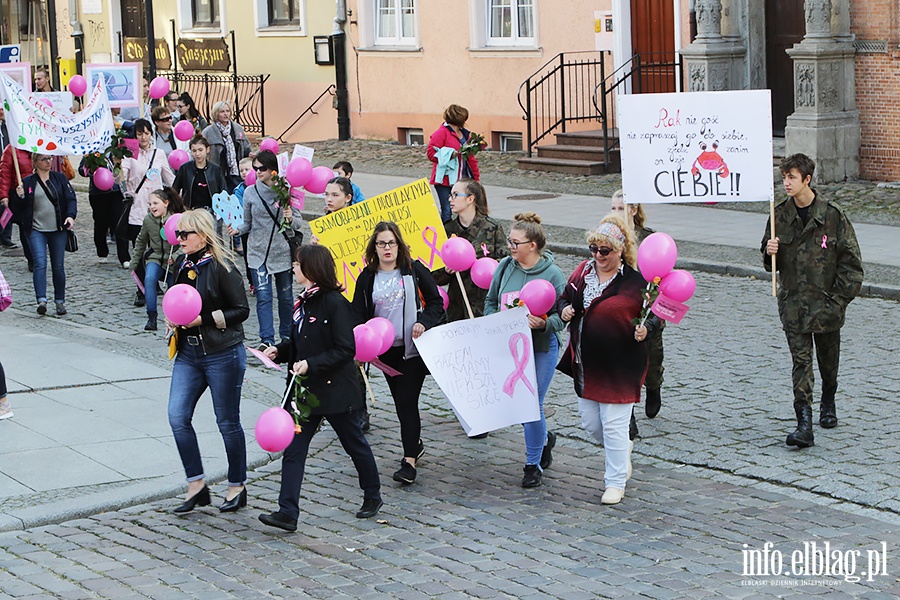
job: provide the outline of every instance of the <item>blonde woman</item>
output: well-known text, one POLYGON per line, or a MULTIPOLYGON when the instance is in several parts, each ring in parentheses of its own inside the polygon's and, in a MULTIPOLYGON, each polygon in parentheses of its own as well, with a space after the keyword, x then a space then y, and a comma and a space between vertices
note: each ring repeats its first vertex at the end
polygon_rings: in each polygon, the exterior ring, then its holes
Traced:
POLYGON ((196 435, 192 423, 194 409, 202 394, 209 388, 218 427, 224 441, 228 463, 228 491, 219 511, 232 512, 246 505, 246 451, 244 434, 240 420, 241 390, 246 364, 242 323, 249 317, 249 306, 240 272, 235 265, 233 258, 217 236, 213 217, 203 209, 184 211, 179 221, 176 233, 183 255, 175 265, 175 283, 189 285, 196 288, 202 298, 202 308, 199 316, 186 326, 177 328, 177 355, 174 363, 168 408, 168 418, 185 471, 188 487, 185 502, 175 509, 176 514, 190 513, 196 506, 210 505, 211 501, 196 435))
POLYGON ((221 167, 225 175, 228 192, 232 193, 241 182, 239 167, 240 161, 251 153, 251 146, 243 127, 237 122, 232 120, 232 107, 227 101, 220 101, 213 105, 211 117, 213 122, 203 130, 203 136, 209 141, 210 149, 209 161, 221 167))

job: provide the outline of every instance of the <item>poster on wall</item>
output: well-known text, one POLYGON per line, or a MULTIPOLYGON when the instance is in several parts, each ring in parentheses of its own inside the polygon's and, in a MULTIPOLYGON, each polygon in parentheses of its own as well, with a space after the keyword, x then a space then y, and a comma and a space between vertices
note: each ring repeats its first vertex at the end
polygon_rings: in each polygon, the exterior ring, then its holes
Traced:
POLYGON ((625 202, 632 203, 721 202, 770 201, 774 196, 771 103, 769 90, 734 91, 620 95, 617 100, 617 116, 620 135, 623 191, 625 202))
POLYGON ((111 108, 121 108, 142 105, 142 68, 140 63, 85 63, 84 68, 84 73, 90 89, 94 87, 101 75, 104 79, 111 108))

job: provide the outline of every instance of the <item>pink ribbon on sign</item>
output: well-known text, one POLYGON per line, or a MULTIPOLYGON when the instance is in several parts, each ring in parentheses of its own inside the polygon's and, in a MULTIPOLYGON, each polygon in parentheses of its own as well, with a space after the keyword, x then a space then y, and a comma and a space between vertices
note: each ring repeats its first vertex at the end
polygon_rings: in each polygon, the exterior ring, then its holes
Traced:
POLYGON ((503 388, 504 393, 512 398, 514 390, 518 381, 522 380, 527 388, 533 393, 537 393, 531 383, 524 374, 525 369, 528 363, 530 349, 528 336, 522 333, 516 333, 510 337, 509 344, 509 349, 515 363, 515 370, 509 375, 504 383, 503 388), (521 358, 518 353, 518 343, 521 339, 523 347, 523 354, 521 358))
MULTIPOLYGON (((436 256, 440 258, 440 251, 437 246, 437 241, 438 235, 436 230, 431 226, 427 226, 422 232, 422 237, 427 247, 431 248, 431 254, 427 263, 427 268, 432 269, 436 256), (429 232, 432 235, 430 240, 426 236, 429 232)), ((424 263, 420 257, 418 259, 424 263)))
POLYGON ((822 238, 821 248, 827 249, 827 243, 826 245, 827 239, 827 235, 823 235, 822 238))

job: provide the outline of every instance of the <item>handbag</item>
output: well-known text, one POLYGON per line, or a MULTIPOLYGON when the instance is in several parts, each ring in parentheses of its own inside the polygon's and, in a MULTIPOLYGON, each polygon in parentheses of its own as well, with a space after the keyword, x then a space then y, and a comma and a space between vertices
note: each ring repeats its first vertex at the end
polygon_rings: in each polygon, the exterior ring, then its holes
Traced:
POLYGON ((76 176, 76 173, 74 169, 67 156, 63 156, 60 162, 60 172, 66 176, 69 181, 73 180, 76 176))
POLYGON ((11 289, 1 270, 0 273, 0 311, 4 310, 10 306, 12 302, 11 289))
POLYGON ((71 228, 66 231, 67 235, 65 249, 66 252, 74 252, 78 251, 78 243, 77 236, 73 229, 71 228))
MULTIPOLYGON (((139 192, 147 179, 147 173, 146 170, 135 191, 131 194, 124 194, 124 199, 122 205, 122 211, 116 224, 115 231, 116 236, 125 239, 129 238, 129 233, 128 229, 130 212, 133 205, 134 198, 139 192)), ((152 168, 158 148, 154 148, 148 168, 152 168)))

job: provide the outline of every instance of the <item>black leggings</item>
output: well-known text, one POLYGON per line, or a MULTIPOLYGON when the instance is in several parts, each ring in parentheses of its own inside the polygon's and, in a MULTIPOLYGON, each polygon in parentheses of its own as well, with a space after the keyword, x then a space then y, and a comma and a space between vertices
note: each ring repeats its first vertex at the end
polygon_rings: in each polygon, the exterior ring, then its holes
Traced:
MULTIPOLYGON (((93 237, 98 257, 104 258, 109 255, 109 249, 107 241, 107 233, 111 231, 114 233, 123 208, 123 198, 120 191, 105 193, 93 193, 89 195, 89 202, 92 209, 94 225, 93 237)), ((116 248, 118 261, 122 263, 130 260, 130 254, 128 248, 128 240, 116 236, 116 248)))
POLYGON ((421 436, 421 422, 418 403, 420 394, 425 378, 429 372, 423 360, 418 356, 407 359, 403 359, 404 345, 392 347, 380 357, 383 362, 402 374, 394 377, 385 376, 392 395, 400 425, 404 457, 416 457, 418 453, 419 443, 421 436))
POLYGON ((0 363, 0 399, 7 397, 7 388, 4 369, 3 368, 2 363, 0 363))

